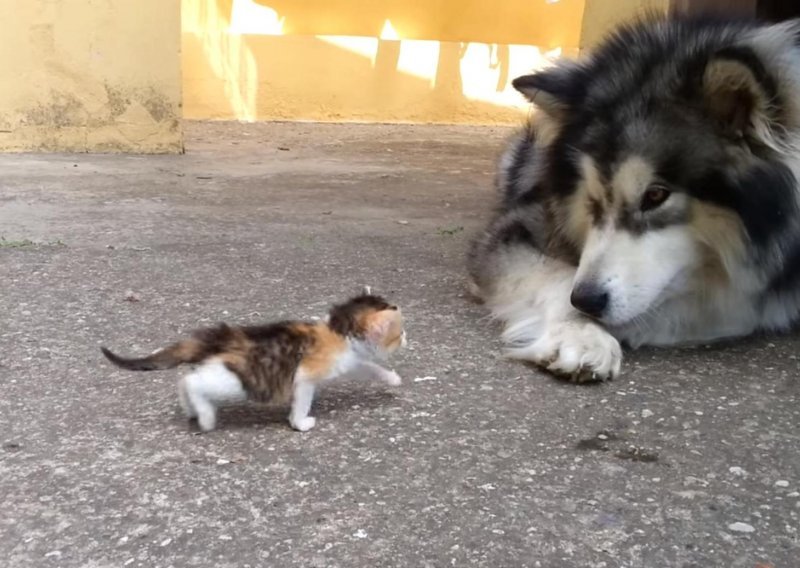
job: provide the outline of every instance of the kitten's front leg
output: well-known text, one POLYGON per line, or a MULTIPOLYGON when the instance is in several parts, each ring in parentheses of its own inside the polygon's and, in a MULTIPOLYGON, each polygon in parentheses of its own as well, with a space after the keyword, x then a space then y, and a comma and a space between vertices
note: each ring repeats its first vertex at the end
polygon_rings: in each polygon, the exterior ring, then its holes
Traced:
POLYGON ((297 431, 305 432, 311 429, 315 426, 316 422, 315 418, 308 415, 312 404, 315 388, 314 384, 306 380, 295 378, 295 382, 293 394, 292 405, 289 418, 290 425, 297 431))
POLYGON ((358 373, 366 377, 382 381, 392 386, 398 386, 402 383, 402 379, 396 372, 388 370, 372 362, 362 362, 357 369, 358 373))

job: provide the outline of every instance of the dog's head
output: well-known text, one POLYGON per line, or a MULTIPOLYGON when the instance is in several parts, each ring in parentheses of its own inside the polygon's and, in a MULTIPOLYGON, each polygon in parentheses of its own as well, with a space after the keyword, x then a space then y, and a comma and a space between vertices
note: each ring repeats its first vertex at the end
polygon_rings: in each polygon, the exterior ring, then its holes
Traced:
POLYGON ((610 325, 623 325, 657 309, 670 299, 688 294, 711 295, 721 286, 736 285, 736 268, 747 254, 773 237, 785 223, 788 210, 794 208, 796 180, 788 167, 778 134, 787 115, 777 83, 754 50, 746 47, 715 49, 699 55, 689 47, 684 55, 673 45, 662 47, 661 59, 636 43, 636 37, 604 49, 583 64, 567 63, 516 80, 513 85, 540 108, 541 128, 537 127, 547 151, 541 180, 553 202, 558 229, 581 253, 571 299, 574 307, 610 325))

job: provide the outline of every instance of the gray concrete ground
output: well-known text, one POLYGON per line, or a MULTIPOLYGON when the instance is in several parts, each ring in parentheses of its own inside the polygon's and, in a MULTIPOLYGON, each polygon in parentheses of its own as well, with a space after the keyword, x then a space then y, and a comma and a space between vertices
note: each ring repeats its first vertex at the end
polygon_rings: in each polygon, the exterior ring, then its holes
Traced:
POLYGON ((365 126, 188 124, 188 154, 174 157, 32 155, 0 156, 0 472, 0 565, 5 567, 246 566, 377 567, 381 566, 708 567, 800 567, 800 391, 797 337, 763 338, 715 348, 641 351, 628 355, 624 376, 612 383, 588 387, 561 383, 523 365, 499 359, 496 329, 464 295, 463 260, 466 244, 490 208, 493 161, 505 133, 502 129, 365 126), (314 404, 318 427, 306 435, 288 429, 283 409, 233 408, 222 412, 219 430, 200 436, 178 413, 175 372, 134 374, 113 369, 98 353, 101 342, 126 352, 148 351, 199 325, 224 320, 243 322, 314 315, 368 283, 402 305, 409 319, 410 348, 395 363, 406 384, 397 389, 349 381, 329 386, 314 404))

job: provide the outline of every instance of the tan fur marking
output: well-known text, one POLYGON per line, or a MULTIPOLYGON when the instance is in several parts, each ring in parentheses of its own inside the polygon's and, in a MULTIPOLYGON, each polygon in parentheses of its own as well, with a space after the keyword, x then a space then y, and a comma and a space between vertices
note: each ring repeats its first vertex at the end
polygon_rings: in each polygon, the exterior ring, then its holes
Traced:
POLYGON ((652 166, 645 160, 638 156, 631 156, 622 163, 614 174, 612 182, 614 193, 622 196, 627 203, 635 203, 639 201, 642 193, 652 181, 654 178, 654 172, 652 166))
POLYGON ((204 349, 204 345, 200 342, 194 339, 187 339, 189 340, 180 341, 171 348, 171 354, 178 359, 182 361, 190 361, 202 353, 204 349))
POLYGON ((562 125, 562 121, 554 119, 553 117, 544 112, 539 111, 535 111, 535 117, 534 126, 536 135, 536 139, 538 143, 544 146, 550 145, 555 139, 560 131, 562 125))
POLYGON ((560 224, 562 225, 561 230, 565 235, 569 241, 579 248, 582 248, 591 227, 591 222, 590 211, 587 205, 587 200, 585 190, 580 189, 574 193, 568 198, 567 205, 563 210, 564 217, 560 224))
POLYGON ((582 186, 588 196, 598 200, 607 206, 607 195, 598 170, 592 158, 585 155, 581 157, 580 168, 582 176, 582 186))
POLYGON ((721 284, 729 281, 733 267, 739 265, 746 252, 745 232, 740 219, 735 213, 727 209, 709 203, 693 200, 689 227, 702 247, 704 259, 703 268, 699 277, 707 284, 713 282, 721 284))
POLYGON ((606 196, 598 171, 591 157, 583 156, 580 163, 581 179, 576 191, 567 199, 566 216, 563 222, 563 230, 568 239, 578 247, 582 247, 592 223, 590 206, 595 206, 604 210, 608 208, 606 196))

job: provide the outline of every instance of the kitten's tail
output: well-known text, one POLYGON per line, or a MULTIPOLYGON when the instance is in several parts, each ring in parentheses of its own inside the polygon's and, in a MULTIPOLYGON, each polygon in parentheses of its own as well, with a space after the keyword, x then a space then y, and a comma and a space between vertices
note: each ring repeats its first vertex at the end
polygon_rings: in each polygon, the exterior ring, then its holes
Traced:
POLYGON ((203 360, 208 354, 203 343, 195 339, 190 339, 175 343, 146 357, 136 358, 124 358, 112 352, 105 347, 101 347, 101 351, 107 359, 120 368, 136 371, 147 371, 171 369, 185 363, 197 363, 203 360))

